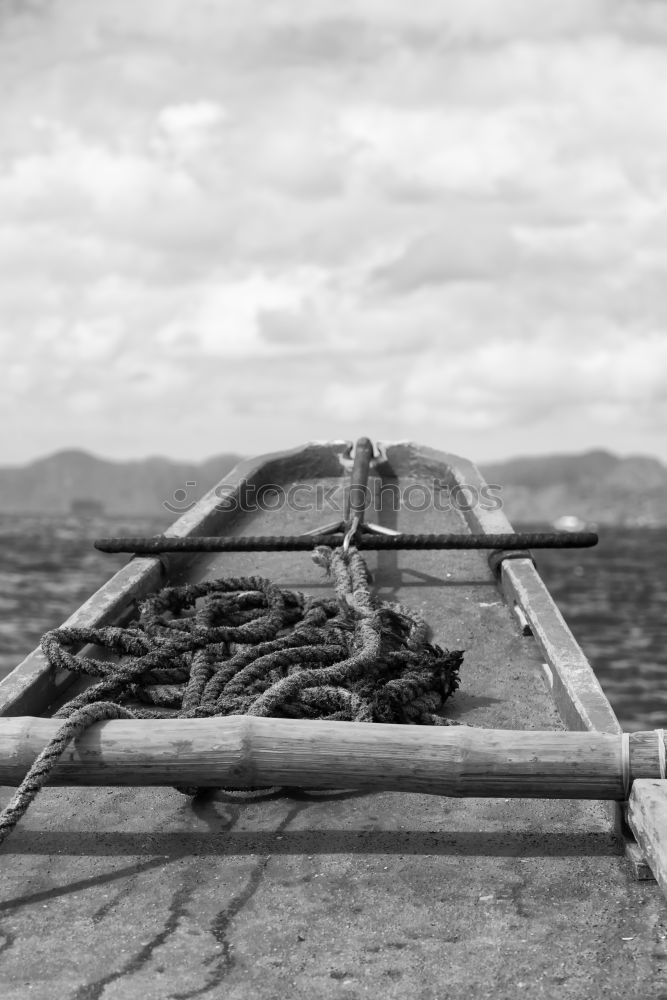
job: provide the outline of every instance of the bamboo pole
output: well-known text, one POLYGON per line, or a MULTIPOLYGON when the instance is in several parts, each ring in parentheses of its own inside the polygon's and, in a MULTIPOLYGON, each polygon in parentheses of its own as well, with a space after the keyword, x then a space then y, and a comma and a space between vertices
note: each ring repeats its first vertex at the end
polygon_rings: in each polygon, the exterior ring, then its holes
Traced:
MULTIPOLYGON (((67 747, 51 776, 52 784, 101 785, 191 785, 217 787, 263 787, 276 785, 317 788, 345 788, 415 792, 449 796, 625 799, 622 741, 620 735, 596 732, 483 730, 464 726, 440 727, 276 719, 250 716, 232 716, 190 720, 114 720, 95 724, 67 747)), ((0 785, 18 785, 37 756, 61 725, 59 720, 30 717, 0 718, 0 785)), ((629 778, 653 778, 659 775, 658 735, 654 731, 629 735, 629 778)))

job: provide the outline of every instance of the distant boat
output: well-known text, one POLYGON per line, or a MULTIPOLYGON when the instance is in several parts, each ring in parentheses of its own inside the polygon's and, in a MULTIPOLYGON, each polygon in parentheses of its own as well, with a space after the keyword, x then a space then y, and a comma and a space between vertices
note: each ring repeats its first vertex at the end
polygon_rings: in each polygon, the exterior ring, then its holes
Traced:
POLYGON ((559 531, 574 532, 585 530, 587 526, 587 522, 575 515, 567 514, 559 517, 552 522, 553 528, 559 531))

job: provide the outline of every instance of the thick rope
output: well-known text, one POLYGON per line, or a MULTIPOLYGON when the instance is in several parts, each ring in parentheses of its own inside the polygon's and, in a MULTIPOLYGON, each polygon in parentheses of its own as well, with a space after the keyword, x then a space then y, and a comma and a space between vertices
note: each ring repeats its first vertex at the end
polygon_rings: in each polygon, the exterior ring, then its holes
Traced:
MULTIPOLYGON (((321 546, 312 555, 332 580, 335 598, 307 598, 301 593, 281 589, 261 577, 233 578, 164 589, 141 604, 138 620, 127 627, 62 628, 46 633, 41 644, 50 666, 98 679, 55 714, 64 720, 62 728, 40 754, 0 817, 0 843, 10 833, 44 783, 70 741, 100 719, 119 718, 204 717, 246 714, 263 716, 437 725, 451 724, 440 715, 444 702, 458 688, 462 652, 444 650, 427 642, 427 625, 418 614, 398 604, 380 601, 371 592, 367 567, 356 547, 344 551, 321 546), (79 656, 71 650, 91 643, 117 654, 117 660, 101 660, 79 656)), ((198 789, 180 789, 192 794, 198 789)))

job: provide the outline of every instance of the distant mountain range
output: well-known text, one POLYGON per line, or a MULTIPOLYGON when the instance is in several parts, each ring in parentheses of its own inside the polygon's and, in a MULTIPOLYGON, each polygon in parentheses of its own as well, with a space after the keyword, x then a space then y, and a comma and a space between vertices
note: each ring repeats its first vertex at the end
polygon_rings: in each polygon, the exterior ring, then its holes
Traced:
POLYGON ((655 458, 640 456, 621 458, 605 450, 595 450, 576 455, 558 455, 519 458, 498 463, 484 464, 481 470, 487 482, 501 485, 504 508, 510 519, 518 522, 533 521, 552 521, 561 515, 574 515, 585 521, 600 524, 646 525, 667 525, 667 467, 655 458))
POLYGON ((186 502, 198 498, 228 473, 241 458, 236 454, 223 454, 199 463, 183 463, 159 457, 119 462, 102 459, 81 450, 66 450, 19 467, 0 467, 0 512, 43 513, 63 514, 72 512, 85 513, 130 514, 173 518, 163 503, 170 502, 179 510, 185 509, 184 502, 177 503, 182 491, 186 502))
MULTIPOLYGON (((186 463, 160 458, 121 462, 105 460, 79 450, 66 450, 23 466, 0 468, 0 513, 97 513, 172 517, 164 505, 166 501, 183 510, 183 503, 197 498, 217 483, 241 458, 236 454, 223 454, 199 463, 186 463)), ((504 509, 511 520, 518 522, 550 522, 562 515, 573 514, 585 521, 606 524, 667 525, 667 467, 656 459, 639 456, 620 458, 607 451, 597 450, 581 454, 518 458, 481 466, 487 482, 501 486, 504 509)))

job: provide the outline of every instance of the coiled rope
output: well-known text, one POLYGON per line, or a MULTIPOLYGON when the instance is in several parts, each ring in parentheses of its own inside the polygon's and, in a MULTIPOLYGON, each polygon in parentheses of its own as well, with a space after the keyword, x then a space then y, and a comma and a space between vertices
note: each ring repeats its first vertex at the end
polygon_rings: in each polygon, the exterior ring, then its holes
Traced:
MULTIPOLYGON (((58 733, 41 752, 0 817, 0 843, 11 832, 53 770, 69 742, 98 720, 118 718, 210 717, 238 714, 301 718, 438 725, 452 724, 440 715, 445 700, 457 689, 463 652, 445 650, 428 642, 428 626, 416 612, 399 604, 381 601, 371 592, 369 571, 358 550, 319 546, 312 555, 333 582, 334 598, 308 598, 299 592, 284 590, 262 577, 232 578, 165 588, 142 603, 137 620, 127 627, 62 628, 46 633, 41 644, 50 666, 98 679, 56 713, 64 722, 58 733), (118 655, 114 662, 79 656, 71 650, 92 643, 118 655)), ((193 795, 197 788, 179 789, 193 795)))

